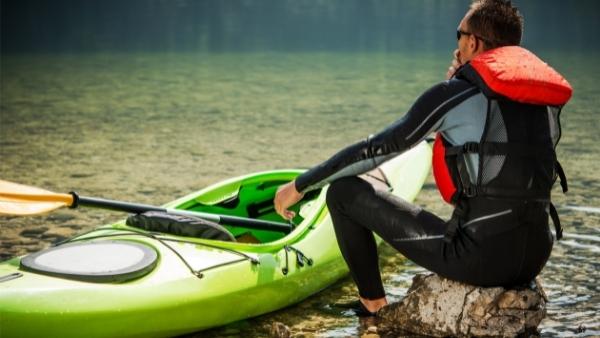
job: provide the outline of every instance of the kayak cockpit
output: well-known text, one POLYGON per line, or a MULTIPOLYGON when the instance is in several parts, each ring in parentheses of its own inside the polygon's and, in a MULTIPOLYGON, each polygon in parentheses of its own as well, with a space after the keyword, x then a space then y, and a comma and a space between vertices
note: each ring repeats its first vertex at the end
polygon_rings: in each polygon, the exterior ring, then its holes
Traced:
MULTIPOLYGON (((266 174, 257 174, 236 180, 227 181, 220 185, 211 187, 194 195, 176 206, 176 209, 199 212, 240 217, 259 220, 288 223, 276 213, 273 203, 273 199, 279 186, 287 183, 294 179, 301 171, 283 171, 266 174)), ((311 208, 316 207, 314 201, 320 196, 321 188, 307 193, 301 202, 291 208, 296 213, 296 217, 292 220, 290 229, 286 231, 274 229, 258 229, 251 226, 236 226, 228 224, 220 224, 231 233, 237 242, 256 244, 269 243, 280 239, 288 235, 295 226, 301 224, 311 208)))

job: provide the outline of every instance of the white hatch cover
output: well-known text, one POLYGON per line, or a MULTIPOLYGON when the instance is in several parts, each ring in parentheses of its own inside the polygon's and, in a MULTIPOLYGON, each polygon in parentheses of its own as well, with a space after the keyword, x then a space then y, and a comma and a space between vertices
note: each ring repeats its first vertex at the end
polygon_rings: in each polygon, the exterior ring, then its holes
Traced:
POLYGON ((142 276, 153 270, 157 261, 157 252, 149 246, 134 242, 114 240, 116 241, 102 241, 71 243, 47 249, 24 257, 21 261, 21 269, 52 276, 91 282, 121 282, 142 276))

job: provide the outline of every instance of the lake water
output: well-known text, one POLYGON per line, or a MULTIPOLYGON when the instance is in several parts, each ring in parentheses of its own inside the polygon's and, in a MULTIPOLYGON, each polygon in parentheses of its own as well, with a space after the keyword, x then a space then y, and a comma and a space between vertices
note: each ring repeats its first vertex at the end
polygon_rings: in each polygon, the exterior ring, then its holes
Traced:
MULTIPOLYGON (((443 78, 451 55, 420 53, 279 53, 139 53, 15 54, 2 56, 0 111, 0 178, 59 192, 77 191, 84 195, 155 204, 160 204, 223 179, 250 172, 280 168, 308 167, 326 159, 341 147, 375 132, 402 116, 419 94, 443 78)), ((544 337, 600 336, 599 256, 600 248, 600 138, 597 110, 600 105, 598 54, 543 53, 539 55, 562 73, 574 87, 574 96, 562 113, 563 138, 557 150, 569 179, 570 192, 564 197, 557 186, 554 196, 566 232, 563 240, 558 242, 541 277, 549 297, 548 314, 540 326, 544 337)), ((331 303, 355 299, 356 289, 348 278, 291 308, 189 337, 265 336, 272 321, 284 322, 298 336, 340 337, 360 335, 369 323, 361 323, 353 314, 332 309, 331 303)), ((122 218, 122 214, 86 209, 57 211, 45 217, 0 217, 0 260, 36 251, 67 237, 122 218)), ((383 244, 380 256, 386 289, 391 301, 399 300, 406 291, 415 272, 422 271, 383 244)), ((445 217, 450 215, 429 178, 416 203, 445 217)))

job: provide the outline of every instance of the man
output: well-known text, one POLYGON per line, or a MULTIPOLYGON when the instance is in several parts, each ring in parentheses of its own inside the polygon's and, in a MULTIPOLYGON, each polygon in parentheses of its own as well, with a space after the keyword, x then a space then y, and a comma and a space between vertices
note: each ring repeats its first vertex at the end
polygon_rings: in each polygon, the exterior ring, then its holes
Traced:
MULTIPOLYGON (((299 176, 295 181, 280 187, 274 201, 277 212, 287 220, 295 216, 288 208, 298 202, 305 192, 330 183, 327 200, 339 246, 359 291, 359 315, 373 315, 387 303, 379 271, 374 232, 412 261, 444 277, 479 286, 510 286, 529 282, 541 271, 551 252, 553 241, 548 224, 549 213, 557 225, 558 219, 550 201, 550 189, 559 174, 565 191, 566 184, 554 150, 560 136, 559 111, 571 96, 571 88, 564 78, 528 51, 518 46, 522 36, 523 18, 510 1, 494 0, 475 0, 457 29, 458 47, 446 81, 432 87, 421 96, 405 116, 381 132, 344 149, 328 160, 299 176), (448 223, 435 215, 389 194, 377 190, 356 176, 373 168, 419 143, 433 132, 438 132, 434 148, 433 169, 437 185, 445 200, 456 207, 448 223)), ((561 231, 558 224, 557 239, 561 231)))

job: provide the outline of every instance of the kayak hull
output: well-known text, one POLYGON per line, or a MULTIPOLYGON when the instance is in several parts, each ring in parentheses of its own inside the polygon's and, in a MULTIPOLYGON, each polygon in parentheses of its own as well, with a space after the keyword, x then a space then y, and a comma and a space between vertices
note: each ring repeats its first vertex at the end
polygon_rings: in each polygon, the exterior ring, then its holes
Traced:
MULTIPOLYGON (((132 241, 149 246, 158 252, 158 261, 154 270, 142 277, 122 283, 92 283, 59 278, 21 270, 19 266, 20 258, 15 258, 0 264, 0 277, 16 273, 20 276, 0 283, 0 337, 167 337, 198 331, 267 313, 296 303, 322 290, 346 275, 348 271, 337 245, 332 224, 325 205, 326 187, 314 199, 306 203, 298 210, 303 216, 301 223, 289 234, 276 236, 263 243, 255 244, 193 239, 165 234, 152 238, 128 227, 122 222, 102 227, 74 239, 74 241, 90 241, 113 240, 132 241), (298 252, 307 257, 300 260, 298 252)), ((222 182, 167 204, 168 208, 204 208, 211 211, 237 192, 241 196, 240 187, 264 181, 278 182, 293 179, 301 170, 282 170, 243 176, 222 182)), ((397 195, 411 202, 419 192, 429 170, 431 155, 430 147, 424 143, 382 167, 397 195)), ((264 219, 277 220, 272 213, 264 219)))
MULTIPOLYGON (((142 284, 118 285, 95 285, 91 288, 83 288, 78 281, 71 286, 64 282, 53 286, 47 283, 29 291, 36 295, 5 295, 13 298, 14 304, 3 302, 2 319, 2 337, 39 337, 41 333, 46 337, 81 337, 84 331, 86 337, 164 337, 202 330, 273 311, 298 302, 321 290, 345 275, 347 271, 345 264, 335 257, 337 253, 333 251, 310 258, 322 261, 303 271, 291 271, 282 279, 281 264, 269 254, 263 254, 258 267, 247 261, 225 267, 217 273, 207 273, 201 280, 184 269, 163 270, 142 284)), ((166 259, 159 264, 181 265, 176 259, 166 259)))

